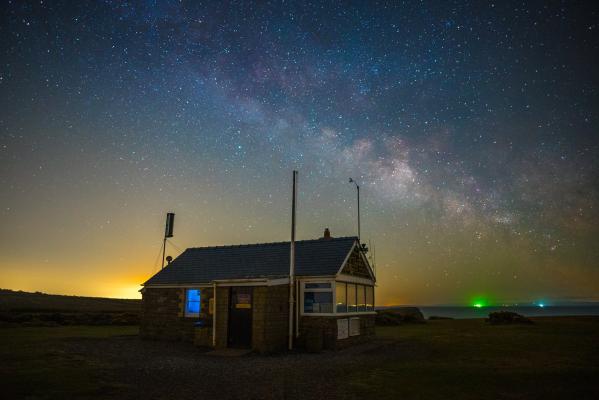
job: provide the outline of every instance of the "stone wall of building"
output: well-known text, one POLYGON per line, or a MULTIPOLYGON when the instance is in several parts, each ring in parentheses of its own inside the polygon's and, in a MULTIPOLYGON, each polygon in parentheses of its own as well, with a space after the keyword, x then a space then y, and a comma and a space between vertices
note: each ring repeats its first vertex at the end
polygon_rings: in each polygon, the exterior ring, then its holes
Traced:
POLYGON ((193 341, 194 333, 194 324, 198 320, 184 317, 184 308, 185 291, 181 288, 147 288, 143 290, 142 299, 142 308, 140 324, 140 337, 147 339, 155 339, 177 341, 193 341))
POLYGON ((229 308, 230 293, 228 287, 217 287, 217 294, 215 310, 216 314, 216 348, 219 349, 226 348, 228 343, 228 330, 229 308))
POLYGON ((278 285, 276 286, 266 286, 254 287, 253 292, 253 297, 252 348, 261 353, 269 353, 286 349, 288 337, 288 318, 289 312, 288 307, 289 285, 278 285))
POLYGON ((298 339, 298 346, 305 346, 306 338, 311 335, 322 335, 323 348, 328 349, 339 349, 367 341, 374 337, 375 331, 375 315, 362 315, 356 316, 342 315, 336 316, 300 316, 300 336, 298 339), (344 339, 337 339, 338 335, 337 328, 337 319, 360 318, 360 334, 355 336, 350 336, 344 339))
POLYGON ((213 292, 213 288, 202 288, 200 294, 201 304, 199 317, 185 317, 185 288, 145 288, 142 294, 142 308, 140 326, 140 337, 147 339, 152 339, 193 342, 197 344, 199 335, 203 338, 200 344, 211 343, 212 331, 212 316, 209 312, 209 302, 213 292), (196 326, 201 321, 203 328, 196 326), (203 330, 201 335, 196 331, 203 330))
MULTIPOLYGON (((212 346, 212 315, 208 313, 209 301, 212 296, 213 288, 201 288, 201 309, 200 316, 196 318, 184 317, 185 288, 147 288, 143 291, 140 333, 141 338, 191 342, 201 346, 212 346), (200 320, 202 326, 197 326, 200 320)), ((288 334, 288 301, 289 289, 287 285, 253 287, 252 319, 252 348, 261 353, 267 353, 285 350, 287 346, 288 334)), ((296 342, 297 346, 304 346, 306 335, 315 333, 322 334, 324 349, 338 349, 368 340, 374 335, 374 315, 360 315, 360 335, 337 340, 337 319, 350 318, 352 316, 341 315, 333 317, 313 316, 300 316, 300 336, 296 342)), ((216 348, 227 348, 230 288, 220 286, 217 290, 216 308, 216 348)))

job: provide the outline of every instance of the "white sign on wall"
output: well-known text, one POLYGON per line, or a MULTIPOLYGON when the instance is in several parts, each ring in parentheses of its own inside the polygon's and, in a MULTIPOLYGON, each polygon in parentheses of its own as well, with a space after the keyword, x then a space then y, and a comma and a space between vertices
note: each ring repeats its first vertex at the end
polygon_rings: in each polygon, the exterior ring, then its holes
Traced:
POLYGON ((348 329, 349 323, 348 319, 338 319, 337 322, 337 339, 343 339, 348 338, 348 329))

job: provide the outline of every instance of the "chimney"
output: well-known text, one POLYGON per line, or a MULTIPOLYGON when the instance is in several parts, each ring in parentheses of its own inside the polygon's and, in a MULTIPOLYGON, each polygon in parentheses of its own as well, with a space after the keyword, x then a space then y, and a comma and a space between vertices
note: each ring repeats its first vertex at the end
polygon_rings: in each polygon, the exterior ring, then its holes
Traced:
POLYGON ((326 240, 330 240, 332 238, 331 235, 329 228, 325 228, 323 236, 323 238, 321 239, 326 240))

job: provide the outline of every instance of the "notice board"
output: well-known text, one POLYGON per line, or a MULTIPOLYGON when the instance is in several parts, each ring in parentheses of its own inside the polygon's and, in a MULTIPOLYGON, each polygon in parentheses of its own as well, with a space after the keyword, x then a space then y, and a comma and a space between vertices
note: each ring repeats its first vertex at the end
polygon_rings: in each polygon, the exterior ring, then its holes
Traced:
POLYGON ((348 338, 349 320, 347 319, 338 319, 337 322, 337 339, 344 339, 348 338))

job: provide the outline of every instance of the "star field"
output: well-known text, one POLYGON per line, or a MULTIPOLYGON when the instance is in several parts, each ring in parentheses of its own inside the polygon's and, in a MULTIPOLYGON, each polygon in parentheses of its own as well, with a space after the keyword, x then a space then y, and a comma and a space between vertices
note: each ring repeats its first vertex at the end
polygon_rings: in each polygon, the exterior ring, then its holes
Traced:
POLYGON ((136 296, 136 287, 155 271, 165 212, 177 213, 172 255, 189 246, 289 240, 290 171, 299 170, 298 237, 317 238, 327 226, 335 237, 356 234, 355 188, 346 181, 351 176, 362 185, 362 237, 376 252, 379 304, 465 303, 473 296, 485 296, 496 302, 595 299, 599 290, 598 204, 599 196, 599 74, 595 66, 599 55, 598 7, 591 2, 228 2, 162 1, 116 2, 8 1, 2 5, 0 81, 0 194, 3 222, 0 286, 34 290, 114 296, 136 296))

